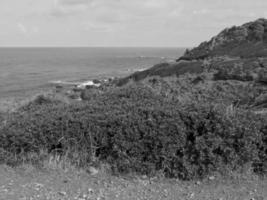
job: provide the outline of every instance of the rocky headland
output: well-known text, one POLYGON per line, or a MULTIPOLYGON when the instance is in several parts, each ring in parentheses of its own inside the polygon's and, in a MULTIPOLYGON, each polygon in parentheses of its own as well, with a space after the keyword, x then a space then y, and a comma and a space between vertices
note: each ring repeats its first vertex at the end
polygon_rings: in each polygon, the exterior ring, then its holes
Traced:
POLYGON ((259 19, 240 26, 235 26, 225 29, 216 36, 207 41, 202 43, 197 47, 190 49, 192 50, 187 49, 183 56, 177 59, 176 62, 158 64, 149 69, 139 72, 134 73, 127 77, 120 79, 116 84, 120 86, 134 82, 145 82, 153 77, 160 77, 166 81, 170 77, 182 78, 187 75, 196 76, 192 87, 195 88, 199 87, 199 84, 203 84, 214 85, 222 85, 226 83, 231 85, 237 90, 241 89, 236 85, 241 85, 245 86, 238 92, 243 93, 245 88, 250 91, 246 96, 250 96, 250 100, 238 99, 232 101, 237 105, 245 104, 249 107, 266 108, 267 84, 267 19, 259 19))

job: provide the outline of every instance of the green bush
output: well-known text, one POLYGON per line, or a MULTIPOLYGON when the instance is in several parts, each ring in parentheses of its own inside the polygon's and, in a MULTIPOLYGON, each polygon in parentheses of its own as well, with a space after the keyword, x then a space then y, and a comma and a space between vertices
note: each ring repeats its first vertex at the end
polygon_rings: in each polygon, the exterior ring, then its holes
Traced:
POLYGON ((257 154, 257 159, 253 164, 254 172, 262 174, 266 174, 267 172, 267 129, 266 120, 265 122, 265 126, 263 126, 261 130, 262 136, 261 134, 261 139, 257 145, 258 155, 257 154))
POLYGON ((266 161, 266 130, 261 129, 265 123, 252 113, 240 110, 226 112, 226 107, 221 105, 190 103, 182 104, 175 100, 168 99, 152 91, 149 87, 139 85, 125 87, 97 95, 85 102, 70 105, 47 102, 43 104, 32 104, 27 111, 15 113, 9 117, 7 124, 0 131, 0 149, 18 159, 30 153, 38 154, 41 150, 52 151, 54 146, 61 144, 63 154, 67 155, 74 163, 81 167, 95 162, 95 158, 100 161, 109 163, 115 172, 122 173, 138 172, 142 174, 153 175, 161 170, 167 177, 176 177, 184 179, 189 179, 197 177, 203 177, 215 171, 228 167, 236 169, 248 163, 254 163, 254 168, 263 172, 266 161))

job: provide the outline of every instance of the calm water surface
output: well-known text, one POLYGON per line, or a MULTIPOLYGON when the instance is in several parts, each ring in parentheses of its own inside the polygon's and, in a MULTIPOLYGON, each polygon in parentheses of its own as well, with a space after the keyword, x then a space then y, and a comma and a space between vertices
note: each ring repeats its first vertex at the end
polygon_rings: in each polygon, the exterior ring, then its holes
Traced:
POLYGON ((47 86, 50 83, 54 81, 76 81, 89 80, 95 78, 101 78, 127 75, 137 70, 144 69, 152 66, 157 63, 176 59, 183 54, 184 50, 183 48, 0 48, 0 97, 4 97, 14 95, 47 86))

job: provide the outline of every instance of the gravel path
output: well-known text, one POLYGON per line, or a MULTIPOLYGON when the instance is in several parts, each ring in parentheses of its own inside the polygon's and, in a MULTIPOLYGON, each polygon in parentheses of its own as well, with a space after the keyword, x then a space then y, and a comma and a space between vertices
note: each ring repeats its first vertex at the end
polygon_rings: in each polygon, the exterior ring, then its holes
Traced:
POLYGON ((65 172, 61 170, 38 170, 30 166, 26 166, 14 169, 6 166, 0 166, 0 200, 116 200, 162 200, 216 200, 267 200, 267 179, 251 178, 241 179, 241 178, 229 180, 221 180, 217 177, 211 177, 203 182, 197 181, 188 182, 173 180, 151 180, 145 177, 142 178, 118 177, 100 173, 94 176, 83 172, 65 172))

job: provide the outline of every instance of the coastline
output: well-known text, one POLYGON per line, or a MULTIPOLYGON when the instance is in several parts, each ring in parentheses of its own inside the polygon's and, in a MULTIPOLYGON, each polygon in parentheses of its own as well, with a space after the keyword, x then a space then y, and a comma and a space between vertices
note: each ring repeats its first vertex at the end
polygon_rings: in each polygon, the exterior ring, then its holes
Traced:
POLYGON ((6 92, 2 92, 0 99, 0 112, 8 112, 16 109, 28 102, 32 100, 37 96, 40 95, 60 93, 64 93, 63 95, 67 96, 71 94, 73 90, 82 90, 87 88, 85 87, 94 87, 98 88, 102 86, 109 85, 110 83, 123 77, 125 77, 133 73, 143 71, 147 69, 146 67, 141 67, 134 69, 128 69, 127 72, 120 75, 113 76, 111 75, 99 75, 86 78, 76 79, 65 79, 53 80, 49 81, 45 84, 39 86, 26 88, 19 90, 14 90, 6 92))
POLYGON ((51 93, 53 92, 53 88, 44 88, 40 89, 41 88, 29 91, 25 91, 24 93, 19 93, 7 95, 3 97, 0 97, 0 112, 11 112, 34 99, 37 96, 43 94, 51 93))
POLYGON ((100 77, 92 79, 85 79, 74 81, 52 81, 41 87, 20 91, 15 91, 0 97, 0 112, 12 112, 24 105, 32 101, 37 97, 41 95, 54 97, 62 99, 75 100, 81 100, 81 95, 82 91, 88 89, 93 88, 102 89, 113 84, 120 77, 108 77, 110 78, 105 77, 99 78, 100 77))

